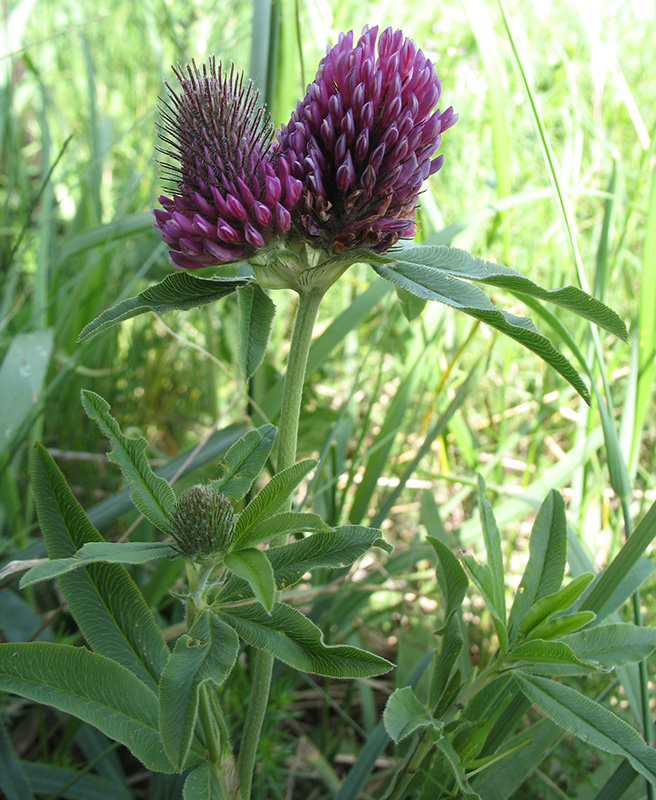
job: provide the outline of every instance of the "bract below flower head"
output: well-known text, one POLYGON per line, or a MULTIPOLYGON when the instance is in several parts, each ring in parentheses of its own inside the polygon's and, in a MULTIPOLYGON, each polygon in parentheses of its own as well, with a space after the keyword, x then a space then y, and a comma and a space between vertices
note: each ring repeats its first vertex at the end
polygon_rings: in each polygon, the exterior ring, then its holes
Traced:
POLYGON ((296 213, 300 234, 314 245, 329 251, 363 247, 383 253, 401 237, 413 236, 419 188, 425 180, 442 166, 443 156, 432 158, 441 141, 441 133, 456 123, 457 116, 451 107, 442 112, 435 110, 442 88, 433 65, 409 38, 389 28, 380 34, 376 53, 377 28, 365 29, 355 45, 353 33, 340 34, 338 42, 321 61, 314 82, 308 86, 304 99, 298 103, 289 123, 278 132, 280 160, 288 163, 291 174, 304 184, 296 213))
POLYGON ((155 209, 155 226, 170 249, 170 261, 176 267, 195 268, 223 263, 246 257, 272 240, 287 233, 291 223, 290 211, 299 198, 301 183, 289 174, 288 164, 279 161, 271 146, 272 129, 264 112, 257 104, 258 93, 233 67, 227 75, 213 59, 199 69, 195 64, 174 70, 182 88, 178 93, 167 84, 169 100, 162 100, 160 134, 163 145, 159 150, 171 160, 161 164, 172 185, 171 196, 163 195, 158 199, 164 209, 155 209))

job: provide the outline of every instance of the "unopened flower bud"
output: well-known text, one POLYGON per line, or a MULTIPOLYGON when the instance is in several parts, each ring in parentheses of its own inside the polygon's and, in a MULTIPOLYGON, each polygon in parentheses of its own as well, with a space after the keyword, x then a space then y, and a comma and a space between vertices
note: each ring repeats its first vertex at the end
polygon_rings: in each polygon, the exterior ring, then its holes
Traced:
POLYGON ((183 492, 174 504, 171 514, 172 535, 181 554, 190 560, 216 558, 226 553, 232 542, 236 524, 237 516, 228 497, 206 485, 198 484, 183 492))

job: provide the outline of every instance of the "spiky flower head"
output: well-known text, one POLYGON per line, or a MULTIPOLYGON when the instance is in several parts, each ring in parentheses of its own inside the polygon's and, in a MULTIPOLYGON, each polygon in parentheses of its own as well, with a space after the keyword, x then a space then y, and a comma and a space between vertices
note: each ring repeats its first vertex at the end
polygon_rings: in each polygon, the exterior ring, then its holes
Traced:
POLYGON ((171 514, 171 533, 181 554, 190 560, 201 560, 216 559, 226 553, 232 542, 236 524, 237 516, 228 497, 206 485, 198 484, 183 492, 174 504, 171 514))
POLYGON ((304 99, 298 103, 289 123, 278 132, 280 160, 288 162, 291 175, 302 181, 303 189, 295 214, 300 234, 314 245, 329 251, 363 247, 380 253, 392 246, 399 238, 413 236, 418 193, 422 183, 442 166, 443 156, 432 158, 441 141, 441 133, 456 123, 457 116, 451 107, 442 112, 435 108, 441 94, 441 85, 432 62, 399 30, 386 29, 380 34, 376 51, 377 27, 366 28, 355 45, 353 31, 340 35, 338 42, 321 61, 314 82, 308 86, 304 99))
POLYGON ((245 257, 288 232, 291 221, 290 212, 300 195, 301 183, 291 176, 286 162, 280 162, 271 147, 272 129, 264 110, 258 106, 258 92, 232 67, 228 74, 212 59, 199 70, 195 63, 173 70, 181 85, 178 92, 167 83, 168 98, 161 101, 160 152, 171 160, 161 163, 172 190, 158 199, 164 209, 154 210, 155 226, 170 249, 170 261, 176 267, 195 268, 224 263, 245 257))

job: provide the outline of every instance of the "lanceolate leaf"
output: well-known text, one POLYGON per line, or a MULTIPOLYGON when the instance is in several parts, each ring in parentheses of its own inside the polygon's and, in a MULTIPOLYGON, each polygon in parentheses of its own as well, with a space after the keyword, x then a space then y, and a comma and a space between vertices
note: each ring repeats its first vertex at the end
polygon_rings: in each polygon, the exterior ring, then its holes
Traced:
POLYGON ((155 693, 146 690, 143 683, 128 670, 105 657, 81 647, 43 642, 0 644, 0 685, 1 689, 72 714, 96 727, 111 738, 124 744, 151 770, 170 773, 174 770, 164 753, 158 731, 157 700, 155 693))
POLYGON ((447 628, 451 618, 460 607, 465 597, 469 581, 457 558, 445 544, 435 537, 429 536, 426 538, 434 548, 440 562, 437 573, 438 580, 443 593, 446 606, 444 613, 444 622, 441 628, 435 632, 441 636, 447 628))
POLYGON ((391 282, 424 299, 437 301, 458 309, 504 333, 532 351, 559 372, 589 404, 590 395, 580 376, 571 364, 535 326, 529 318, 519 317, 497 308, 483 291, 461 279, 428 267, 404 262, 397 262, 391 267, 375 264, 373 266, 377 273, 391 282))
POLYGON ((567 309, 589 320, 612 333, 624 341, 629 340, 626 326, 616 313, 600 301, 575 286, 547 290, 539 286, 514 269, 478 258, 461 249, 441 246, 410 245, 406 243, 388 255, 398 257, 398 263, 424 266, 454 276, 503 288, 517 295, 525 295, 549 302, 567 309))
POLYGON ((240 539, 237 547, 232 546, 234 551, 263 542, 281 534, 288 535, 296 533, 323 532, 332 531, 331 527, 317 514, 306 512, 294 512, 290 511, 275 514, 252 526, 240 539))
POLYGON ((298 610, 282 603, 276 603, 270 616, 256 603, 219 610, 220 614, 248 644, 272 654, 288 665, 300 670, 330 677, 343 678, 369 677, 387 672, 394 666, 385 659, 356 647, 343 645, 329 646, 324 644, 321 631, 298 610))
POLYGON ((254 481, 262 470, 271 451, 277 430, 272 424, 265 424, 254 430, 248 431, 229 448, 221 464, 224 469, 224 474, 220 479, 212 482, 210 486, 236 501, 242 499, 250 489, 254 481))
POLYGON ((508 638, 505 620, 502 610, 497 606, 496 591, 495 583, 490 568, 486 565, 479 564, 472 555, 462 553, 461 559, 471 579, 475 583, 482 595, 486 605, 491 614, 501 648, 505 652, 508 646, 508 638))
POLYGON ((242 371, 246 380, 250 379, 262 363, 270 336, 276 309, 275 305, 259 285, 254 283, 238 288, 240 345, 240 358, 242 371))
POLYGON ((272 567, 264 552, 255 548, 247 548, 235 553, 230 553, 225 556, 225 566, 241 579, 247 581, 258 600, 269 614, 272 610, 276 586, 272 567))
POLYGON ((266 519, 276 513, 283 505, 306 474, 315 467, 317 462, 313 459, 308 459, 297 463, 275 475, 271 479, 240 515, 237 524, 233 541, 233 546, 239 544, 243 536, 253 525, 266 519))
POLYGON ((625 757, 629 760, 635 769, 653 783, 656 783, 656 751, 646 743, 634 729, 620 718, 602 706, 571 688, 551 680, 539 677, 515 674, 515 678, 523 694, 550 719, 565 730, 586 742, 604 751, 625 757))
POLYGON ((534 604, 526 613, 520 623, 519 629, 523 634, 527 634, 540 625, 546 622, 550 617, 558 612, 567 610, 579 597, 594 577, 591 573, 585 573, 576 577, 568 584, 557 592, 543 597, 534 604))
POLYGON ((105 311, 84 328, 78 337, 78 341, 83 341, 125 320, 150 311, 162 313, 172 310, 186 310, 213 302, 250 283, 253 278, 243 277, 219 277, 203 278, 193 275, 184 269, 166 276, 163 281, 148 288, 134 297, 126 299, 105 311))
POLYGON ((656 629, 638 626, 626 623, 616 623, 596 627, 566 636, 563 640, 579 657, 596 661, 600 663, 602 667, 610 669, 620 666, 638 662, 648 657, 656 648, 656 629))
POLYGON ((486 486, 483 478, 479 473, 478 478, 478 499, 480 516, 487 556, 488 565, 494 589, 494 596, 495 606, 498 610, 501 619, 505 621, 506 613, 504 569, 501 547, 501 538, 491 505, 484 495, 486 486))
POLYGON ((544 596, 557 592, 561 586, 565 570, 567 550, 567 524, 563 498, 557 491, 551 490, 543 502, 534 523, 529 542, 529 559, 516 594, 509 618, 509 634, 512 641, 519 629, 520 623, 529 609, 544 596))
POLYGON ((82 390, 82 402, 88 416, 97 422, 102 433, 112 442, 113 448, 107 457, 119 466, 132 486, 131 498, 136 507, 151 523, 162 531, 169 532, 170 528, 169 517, 171 509, 175 501, 175 494, 168 482, 153 473, 145 455, 148 444, 143 437, 129 438, 123 435, 117 422, 109 413, 110 406, 102 397, 88 390, 82 390))
POLYGON ((436 651, 429 695, 429 706, 434 709, 443 697, 453 673, 456 663, 464 644, 460 629, 460 619, 455 615, 451 615, 444 629, 442 645, 438 654, 436 651))
POLYGON ((532 629, 528 634, 526 640, 537 639, 541 639, 548 640, 565 636, 592 622, 595 618, 594 612, 588 611, 583 611, 556 617, 532 629))
MULTIPOLYGON (((59 584, 71 612, 84 636, 94 650, 112 659, 130 670, 154 690, 168 655, 168 647, 143 597, 125 569, 119 565, 95 564, 59 578, 59 584)), ((61 472, 43 446, 36 445, 32 461, 32 485, 43 536, 51 559, 72 557, 86 542, 103 542, 102 537, 91 524, 67 485, 61 472)))
POLYGON ((518 645, 509 652, 507 658, 513 661, 526 662, 531 666, 544 664, 571 665, 577 667, 583 667, 586 671, 593 672, 599 671, 599 665, 595 663, 591 664, 582 662, 568 645, 560 641, 547 641, 535 639, 518 645))
POLYGON ((83 566, 98 562, 128 564, 139 564, 165 557, 174 557, 178 555, 177 551, 169 545, 161 542, 128 542, 124 543, 104 542, 88 542, 73 557, 46 561, 30 569, 23 577, 20 584, 21 588, 45 580, 54 578, 83 566))
POLYGON ((430 727, 440 731, 442 723, 434 719, 418 699, 410 686, 395 690, 388 699, 383 716, 385 729, 392 740, 397 743, 406 738, 416 731, 430 727))
POLYGON ((191 746, 199 703, 199 693, 203 684, 210 683, 217 687, 222 684, 234 666, 239 645, 237 636, 233 630, 209 611, 204 611, 189 632, 179 638, 162 674, 159 695, 159 720, 161 735, 166 753, 178 771, 182 771, 191 746))

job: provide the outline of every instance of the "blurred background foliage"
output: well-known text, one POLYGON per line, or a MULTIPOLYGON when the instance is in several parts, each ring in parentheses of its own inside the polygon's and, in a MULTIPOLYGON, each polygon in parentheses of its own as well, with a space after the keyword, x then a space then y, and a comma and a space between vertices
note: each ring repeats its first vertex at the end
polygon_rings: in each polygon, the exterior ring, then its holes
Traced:
MULTIPOLYGON (((461 120, 444 138, 445 165, 421 194, 421 241, 454 245, 517 269, 548 287, 578 282, 577 273, 526 92, 496 2, 480 0, 457 3, 321 0, 91 2, 87 0, 5 0, 0 13, 0 549, 3 561, 44 554, 29 488, 29 456, 36 439, 49 447, 81 502, 109 539, 126 533, 137 517, 127 509, 119 472, 106 462, 104 440, 81 411, 81 387, 103 394, 123 428, 147 436, 155 464, 172 474, 193 455, 196 469, 177 486, 215 474, 219 456, 245 426, 276 418, 295 298, 275 292, 279 312, 266 362, 245 391, 239 371, 236 299, 165 319, 144 315, 79 346, 79 330, 100 311, 171 272, 150 212, 161 189, 156 153, 157 98, 173 64, 214 55, 251 75, 267 99, 275 125, 284 122, 337 32, 370 24, 403 28, 436 63, 443 85, 442 107, 453 104, 461 120)), ((358 590, 346 594, 339 574, 320 575, 301 598, 336 640, 357 639, 400 663, 393 680, 400 686, 420 657, 434 647, 435 610, 440 601, 423 536, 424 527, 438 526, 454 545, 479 548, 480 530, 471 502, 477 469, 486 477, 511 564, 508 592, 518 584, 533 512, 550 487, 564 492, 575 541, 600 568, 623 542, 624 524, 609 478, 609 462, 597 407, 589 409, 560 377, 519 346, 445 307, 430 307, 408 324, 391 290, 364 265, 357 265, 328 293, 319 318, 304 405, 299 456, 321 455, 308 500, 333 524, 365 521, 383 527, 398 553, 385 564, 370 562, 354 576, 358 590)), ((507 9, 519 53, 553 149, 555 170, 572 218, 584 272, 594 293, 618 311, 631 330, 630 346, 602 336, 605 365, 595 361, 589 324, 558 312, 599 380, 610 384, 614 418, 631 480, 630 512, 636 522, 656 497, 653 377, 656 318, 655 17, 653 2, 551 0, 509 3, 507 9)), ((390 682, 320 685, 279 670, 257 788, 261 797, 334 797, 344 772, 375 725, 390 682)), ((95 758, 104 748, 101 735, 52 711, 7 698, 6 717, 19 756, 63 768, 95 758)), ((593 797, 615 764, 566 739, 517 788, 516 797, 593 797)), ((0 590, 0 624, 5 641, 44 637, 78 641, 54 586, 21 594, 9 580, 0 590)), ((179 566, 169 564, 136 574, 141 587, 174 636, 181 613, 166 591, 179 566)), ((468 612, 473 663, 489 656, 493 640, 491 621, 473 604, 468 612)), ((237 722, 249 691, 246 671, 225 692, 237 722)), ((111 749, 100 761, 102 774, 136 777, 111 749)), ((631 716, 630 703, 615 682, 607 700, 631 716)), ((648 590, 643 597, 644 624, 653 625, 656 607, 648 590)), ((157 535, 142 522, 131 535, 144 539, 157 535)), ((511 296, 498 301, 507 309, 527 314, 511 296)), ((143 797, 148 784, 137 775, 132 790, 143 797)), ((153 779, 150 797, 176 796, 161 793, 153 779)), ((554 343, 575 358, 555 333, 554 343)))

